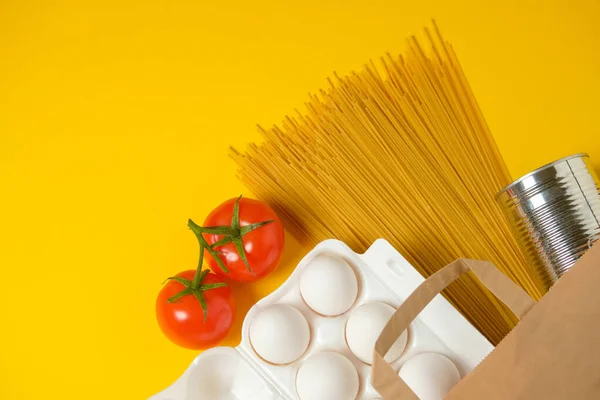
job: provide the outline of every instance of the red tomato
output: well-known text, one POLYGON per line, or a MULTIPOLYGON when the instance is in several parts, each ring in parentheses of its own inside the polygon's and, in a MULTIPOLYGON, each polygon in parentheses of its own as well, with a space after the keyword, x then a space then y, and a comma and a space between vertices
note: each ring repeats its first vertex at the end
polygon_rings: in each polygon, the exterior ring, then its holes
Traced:
MULTIPOLYGON (((196 350, 209 348, 217 344, 228 334, 234 319, 234 302, 231 290, 229 286, 214 288, 202 292, 205 298, 207 307, 207 315, 205 321, 203 310, 199 301, 193 294, 186 295, 171 303, 167 300, 185 289, 185 285, 170 279, 161 290, 156 301, 156 314, 159 326, 166 337, 179 346, 196 350)), ((201 283, 204 285, 208 284, 223 283, 223 280, 214 274, 208 273, 201 283)), ((192 281, 195 274, 194 269, 180 273, 176 276, 192 281)))
MULTIPOLYGON (((241 198, 239 202, 239 222, 241 227, 265 221, 273 220, 273 222, 262 226, 242 236, 243 245, 251 272, 243 262, 234 244, 230 243, 216 248, 221 253, 219 257, 230 272, 226 274, 211 256, 205 253, 205 259, 209 259, 209 265, 215 274, 237 281, 249 282, 254 281, 271 273, 278 265, 282 257, 284 245, 284 231, 280 220, 274 211, 269 206, 255 199, 241 198)), ((233 198, 221 204, 210 213, 204 222, 204 226, 230 226, 232 222, 232 217, 235 203, 238 198, 233 198)), ((222 235, 206 234, 204 236, 210 246, 223 237, 222 235)))

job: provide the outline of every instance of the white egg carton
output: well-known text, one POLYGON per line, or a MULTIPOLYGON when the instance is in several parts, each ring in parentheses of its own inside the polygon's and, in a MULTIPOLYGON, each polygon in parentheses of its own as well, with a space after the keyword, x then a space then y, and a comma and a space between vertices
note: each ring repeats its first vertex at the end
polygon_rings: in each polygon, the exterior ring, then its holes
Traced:
MULTIPOLYGON (((386 240, 379 239, 362 255, 354 252, 342 242, 335 240, 327 240, 319 244, 303 258, 289 278, 274 292, 254 305, 249 311, 244 321, 241 343, 236 348, 226 347, 213 348, 197 356, 190 366, 174 384, 162 392, 150 398, 152 400, 300 400, 296 386, 296 377, 299 369, 306 360, 315 355, 327 351, 339 353, 351 361, 358 373, 360 386, 356 400, 370 400, 380 398, 369 382, 371 366, 359 360, 349 349, 345 335, 346 322, 356 308, 368 302, 382 302, 397 308, 424 279, 386 240), (285 304, 293 306, 303 314, 310 326, 311 339, 307 349, 302 356, 295 361, 285 365, 276 365, 266 362, 254 351, 249 338, 249 328, 254 317, 267 307, 275 304, 285 304), (315 257, 325 254, 339 257, 347 262, 354 270, 358 279, 358 296, 350 309, 341 315, 334 317, 320 316, 307 305, 300 294, 299 283, 303 271, 315 257)), ((398 371, 406 361, 421 353, 437 353, 445 356, 453 362, 463 378, 492 351, 493 347, 443 296, 438 295, 418 316, 408 328, 408 341, 402 355, 390 365, 398 371)), ((322 400, 337 400, 330 398, 322 400)))

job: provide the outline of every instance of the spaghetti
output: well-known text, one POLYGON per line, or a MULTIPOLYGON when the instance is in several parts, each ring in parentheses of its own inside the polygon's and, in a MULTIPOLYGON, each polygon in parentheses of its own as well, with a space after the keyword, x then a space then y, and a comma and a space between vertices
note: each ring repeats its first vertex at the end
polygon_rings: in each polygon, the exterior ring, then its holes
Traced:
MULTIPOLYGON (((382 68, 377 69, 372 62, 361 71, 346 77, 335 76, 328 89, 309 99, 306 115, 287 116, 281 125, 262 131, 266 140, 259 144, 251 144, 246 152, 232 151, 232 156, 239 166, 239 177, 259 198, 273 207, 293 234, 306 244, 313 244, 335 236, 356 250, 363 250, 379 237, 385 237, 426 277, 458 257, 490 260, 537 299, 545 291, 527 264, 494 198, 495 192, 512 181, 450 43, 444 42, 435 23, 433 33, 426 29, 429 47, 426 53, 414 36, 409 39, 406 52, 398 57, 382 57, 382 68)), ((467 274, 445 292, 449 300, 493 342, 497 344, 516 322, 516 318, 471 276, 467 274)))

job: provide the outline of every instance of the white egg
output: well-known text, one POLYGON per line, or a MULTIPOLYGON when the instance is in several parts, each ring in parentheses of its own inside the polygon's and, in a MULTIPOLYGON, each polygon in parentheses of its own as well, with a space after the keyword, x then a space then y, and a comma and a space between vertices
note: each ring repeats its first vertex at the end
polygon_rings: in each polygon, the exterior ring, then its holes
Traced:
POLYGON ((313 259, 305 268, 300 278, 300 291, 304 300, 310 308, 321 315, 330 316, 336 316, 342 314, 352 307, 357 297, 358 291, 358 284, 356 275, 352 267, 341 258, 328 255, 320 255, 313 259))
POLYGON ((310 341, 310 330, 308 322, 301 312, 292 306, 281 304, 274 304, 263 309, 252 319, 249 330, 249 338, 253 348, 259 356, 268 362, 276 364, 288 364, 298 359, 306 350, 310 341))
POLYGON ((406 361, 399 371, 399 375, 415 393, 422 400, 441 400, 445 398, 447 394, 460 380, 460 374, 454 363, 446 357, 437 353, 423 353, 415 356, 406 361))
POLYGON ((334 352, 324 352, 311 357, 302 364, 298 371, 296 379, 296 386, 300 400, 355 400, 358 394, 359 388, 359 377, 356 369, 352 363, 346 357, 334 352))
MULTIPOLYGON (((396 310, 388 304, 377 302, 370 302, 362 305, 352 312, 346 324, 346 339, 349 347, 356 357, 368 364, 372 364, 372 357, 375 344, 381 332, 392 315, 396 310)), ((407 331, 405 331, 393 345, 384 358, 389 363, 393 362, 401 355, 405 348, 407 343, 407 331)))

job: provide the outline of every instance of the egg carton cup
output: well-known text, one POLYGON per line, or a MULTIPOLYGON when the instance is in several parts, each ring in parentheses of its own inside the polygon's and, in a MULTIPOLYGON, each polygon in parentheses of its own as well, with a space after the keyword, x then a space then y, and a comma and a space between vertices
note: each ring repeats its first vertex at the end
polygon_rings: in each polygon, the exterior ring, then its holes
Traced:
MULTIPOLYGON (((371 365, 362 361, 350 350, 346 337, 346 323, 353 312, 362 305, 373 302, 385 303, 396 309, 425 279, 386 240, 380 239, 372 244, 364 254, 357 254, 341 241, 327 240, 320 243, 303 258, 289 278, 275 291, 255 304, 249 311, 243 323, 241 343, 236 347, 216 347, 200 354, 176 382, 160 393, 152 396, 151 400, 300 400, 296 380, 299 369, 309 358, 324 352, 338 353, 350 360, 358 373, 360 387, 355 400, 372 400, 380 397, 370 383, 371 365), (277 365, 267 362, 257 354, 250 341, 249 332, 253 319, 262 311, 275 304, 283 304, 291 306, 300 311, 309 323, 311 339, 307 349, 297 360, 284 365, 277 365), (320 315, 307 305, 300 292, 300 278, 313 259, 325 255, 342 259, 352 267, 358 282, 358 294, 351 308, 342 314, 334 317, 320 315)), ((435 353, 443 355, 453 362, 462 378, 472 370, 493 350, 493 346, 441 295, 437 295, 409 326, 407 342, 402 354, 389 365, 397 372, 407 361, 421 353, 435 353)))

